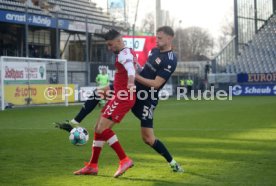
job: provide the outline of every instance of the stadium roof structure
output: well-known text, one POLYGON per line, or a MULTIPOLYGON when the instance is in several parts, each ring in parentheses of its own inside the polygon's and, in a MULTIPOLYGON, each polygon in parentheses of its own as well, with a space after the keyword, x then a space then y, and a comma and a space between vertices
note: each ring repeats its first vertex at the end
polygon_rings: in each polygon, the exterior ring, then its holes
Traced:
POLYGON ((123 33, 126 33, 128 29, 124 23, 114 22, 109 14, 105 12, 103 12, 101 8, 96 7, 96 4, 88 0, 77 0, 79 1, 71 0, 0 0, 0 13, 3 15, 0 17, 0 21, 21 24, 26 24, 26 22, 30 25, 34 26, 38 26, 54 28, 58 27, 59 29, 71 31, 82 32, 86 32, 86 28, 89 33, 97 33, 104 32, 111 28, 115 28, 123 33))

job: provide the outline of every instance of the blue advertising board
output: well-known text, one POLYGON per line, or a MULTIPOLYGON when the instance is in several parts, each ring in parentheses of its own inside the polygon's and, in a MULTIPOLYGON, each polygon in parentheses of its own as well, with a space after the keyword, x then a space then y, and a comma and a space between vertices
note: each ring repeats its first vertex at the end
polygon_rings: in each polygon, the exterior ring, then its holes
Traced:
POLYGON ((60 29, 69 30, 69 25, 70 21, 62 19, 58 19, 58 28, 60 29))
POLYGON ((247 73, 249 74, 245 73, 241 73, 237 75, 238 82, 241 83, 276 83, 276 73, 247 73))
MULTIPOLYGON (((52 28, 56 28, 56 18, 51 18, 53 17, 39 15, 31 14, 26 15, 25 13, 10 11, 0 10, 0 21, 5 22, 20 24, 25 24, 26 22, 30 25, 35 26, 48 27, 52 28)), ((68 29, 69 25, 69 21, 67 20, 58 19, 58 27, 61 29, 68 29)))
POLYGON ((241 84, 243 85, 236 85, 232 87, 232 94, 235 96, 271 96, 276 96, 276 84, 245 84, 247 85, 241 84))

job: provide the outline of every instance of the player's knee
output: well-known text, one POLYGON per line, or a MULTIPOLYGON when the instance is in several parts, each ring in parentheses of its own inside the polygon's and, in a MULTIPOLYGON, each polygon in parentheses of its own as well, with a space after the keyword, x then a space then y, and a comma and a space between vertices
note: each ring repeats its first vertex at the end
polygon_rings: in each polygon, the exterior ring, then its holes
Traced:
POLYGON ((106 129, 107 128, 105 128, 99 123, 95 128, 95 132, 100 134, 101 133, 106 129))
POLYGON ((95 133, 98 133, 99 134, 103 132, 103 129, 99 127, 95 127, 95 133))
POLYGON ((142 136, 142 138, 145 144, 150 145, 148 146, 152 146, 154 142, 154 139, 152 137, 148 136, 142 136))
POLYGON ((95 127, 95 132, 99 134, 101 133, 109 127, 107 127, 105 126, 100 123, 95 127))

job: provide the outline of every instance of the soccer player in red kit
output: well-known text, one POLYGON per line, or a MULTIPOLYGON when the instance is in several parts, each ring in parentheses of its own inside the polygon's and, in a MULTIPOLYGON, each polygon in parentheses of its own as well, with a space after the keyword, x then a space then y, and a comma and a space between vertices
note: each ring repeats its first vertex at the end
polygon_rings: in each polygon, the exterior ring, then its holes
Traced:
POLYGON ((128 111, 132 108, 135 103, 136 99, 134 80, 135 78, 135 71, 134 64, 136 60, 136 56, 132 50, 128 48, 125 48, 124 43, 122 37, 118 31, 113 29, 108 32, 104 34, 97 34, 97 36, 103 37, 106 41, 109 50, 113 51, 116 55, 116 59, 115 64, 116 71, 114 79, 114 97, 106 103, 105 107, 101 111, 101 115, 96 123, 95 127, 94 138, 92 148, 92 155, 90 161, 83 168, 79 170, 74 172, 75 175, 97 175, 98 171, 98 161, 100 154, 105 142, 107 142, 117 154, 120 160, 118 169, 113 176, 116 178, 123 174, 125 171, 134 165, 132 160, 127 156, 119 142, 118 138, 112 128, 115 124, 120 122, 128 111))

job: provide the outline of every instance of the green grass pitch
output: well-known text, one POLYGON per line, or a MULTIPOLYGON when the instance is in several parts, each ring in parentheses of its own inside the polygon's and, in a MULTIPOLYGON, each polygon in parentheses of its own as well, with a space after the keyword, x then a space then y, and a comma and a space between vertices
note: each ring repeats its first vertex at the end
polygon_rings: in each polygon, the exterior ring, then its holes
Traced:
POLYGON ((276 97, 234 97, 232 101, 177 101, 173 99, 166 101, 161 101, 155 113, 155 133, 166 145, 176 160, 184 167, 186 172, 182 174, 173 173, 163 158, 142 142, 140 135, 140 123, 130 112, 125 118, 122 123, 114 127, 120 141, 127 153, 135 162, 135 166, 118 179, 112 177, 118 166, 117 154, 106 144, 100 158, 98 176, 74 176, 72 172, 84 166, 83 162, 89 160, 91 153, 91 144, 93 136, 92 128, 99 114, 98 108, 84 120, 82 125, 90 131, 90 141, 84 146, 79 147, 70 144, 67 133, 53 127, 52 122, 72 118, 78 111, 81 106, 33 107, 7 110, 0 113, 0 173, 1 177, 0 184, 9 186, 14 185, 55 186, 97 185, 102 186, 107 185, 111 186, 134 185, 152 186, 167 185, 276 185, 276 97))

